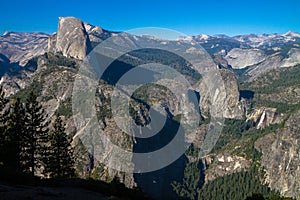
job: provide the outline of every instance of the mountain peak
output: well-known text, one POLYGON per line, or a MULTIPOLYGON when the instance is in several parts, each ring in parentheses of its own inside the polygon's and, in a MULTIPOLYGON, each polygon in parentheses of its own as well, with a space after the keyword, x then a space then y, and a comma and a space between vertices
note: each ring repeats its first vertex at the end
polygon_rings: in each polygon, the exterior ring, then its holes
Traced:
POLYGON ((59 18, 59 22, 64 22, 66 20, 71 20, 82 21, 80 19, 72 16, 68 16, 64 17, 60 16, 61 17, 57 17, 59 18))
POLYGON ((296 37, 300 37, 300 34, 296 32, 290 31, 290 30, 284 34, 282 35, 287 36, 296 37))
POLYGON ((196 36, 198 38, 196 39, 202 40, 206 40, 210 38, 211 36, 204 34, 200 34, 196 36))
POLYGON ((61 52, 64 56, 68 57, 71 57, 79 59, 84 59, 88 52, 90 47, 90 41, 85 27, 83 23, 80 19, 71 16, 69 17, 59 17, 58 30, 57 34, 49 38, 48 47, 48 51, 61 52))
POLYGON ((10 31, 5 31, 3 34, 3 36, 6 36, 10 34, 10 31))
POLYGON ((217 35, 213 35, 213 37, 220 38, 231 38, 231 37, 225 34, 215 34, 217 35))

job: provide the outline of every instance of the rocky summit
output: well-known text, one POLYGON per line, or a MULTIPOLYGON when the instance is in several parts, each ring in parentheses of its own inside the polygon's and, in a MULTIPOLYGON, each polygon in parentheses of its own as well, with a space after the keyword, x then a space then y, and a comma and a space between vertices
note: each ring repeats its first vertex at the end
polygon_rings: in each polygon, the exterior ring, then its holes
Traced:
POLYGON ((91 45, 90 40, 84 25, 82 21, 79 19, 72 17, 60 17, 59 20, 58 30, 56 34, 50 37, 48 41, 48 51, 51 52, 58 53, 62 53, 63 56, 82 60, 86 57, 87 53, 91 50, 91 45))

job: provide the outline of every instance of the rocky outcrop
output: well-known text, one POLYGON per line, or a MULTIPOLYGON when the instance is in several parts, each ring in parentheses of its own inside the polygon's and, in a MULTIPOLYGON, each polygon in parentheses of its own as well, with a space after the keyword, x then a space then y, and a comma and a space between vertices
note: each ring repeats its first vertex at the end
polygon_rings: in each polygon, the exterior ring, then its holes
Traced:
POLYGON ((29 73, 26 71, 21 71, 14 74, 15 75, 5 73, 1 78, 0 81, 0 83, 3 87, 4 92, 6 97, 10 97, 17 93, 19 90, 25 88, 30 82, 30 77, 31 73, 29 73))
POLYGON ((214 54, 213 59, 215 63, 220 68, 229 68, 228 61, 225 59, 220 55, 215 55, 214 54))
POLYGON ((201 112, 204 116, 208 116, 211 112, 212 104, 213 101, 216 111, 223 114, 221 115, 225 118, 238 119, 242 119, 244 115, 243 105, 239 99, 239 91, 237 81, 234 74, 231 70, 225 69, 220 69, 219 71, 223 79, 220 83, 216 82, 219 80, 214 80, 213 84, 219 84, 224 83, 224 91, 214 90, 214 94, 210 94, 207 88, 206 84, 212 84, 207 81, 202 81, 199 88, 200 94, 200 108, 201 112))
POLYGON ((288 53, 288 58, 284 59, 282 63, 281 67, 291 67, 296 65, 300 63, 300 49, 298 48, 292 48, 288 53))
POLYGON ((94 26, 89 24, 85 22, 84 25, 85 28, 87 33, 88 33, 90 41, 93 42, 98 43, 102 41, 103 40, 101 36, 104 34, 104 30, 100 27, 98 26, 94 26))
POLYGON ((88 34, 87 33, 84 25, 82 21, 76 18, 72 17, 60 17, 59 19, 59 23, 58 30, 57 34, 49 38, 48 45, 48 51, 56 53, 62 53, 63 56, 76 59, 83 60, 91 49, 91 46, 88 34))
POLYGON ((299 136, 300 128, 300 110, 299 110, 288 118, 283 128, 278 130, 274 133, 269 134, 260 139, 255 142, 255 147, 263 153, 261 164, 265 168, 266 174, 266 178, 265 180, 271 188, 280 191, 282 195, 293 197, 300 198, 300 144, 300 134, 299 136))
POLYGON ((205 182, 211 181, 218 177, 234 173, 239 172, 248 168, 251 166, 251 161, 246 159, 243 157, 235 155, 231 155, 227 153, 222 153, 224 154, 212 155, 210 156, 205 158, 205 164, 209 167, 205 174, 205 182))
POLYGON ((235 69, 241 69, 246 68, 246 67, 255 65, 265 60, 267 56, 264 53, 264 52, 258 49, 248 49, 234 48, 227 54, 225 58, 226 58, 229 64, 230 65, 235 69))
POLYGON ((252 120, 255 122, 257 130, 258 129, 262 129, 272 124, 278 124, 284 120, 285 115, 281 113, 280 114, 276 112, 276 108, 270 108, 262 107, 257 109, 256 109, 251 113, 247 116, 247 120, 252 120))
POLYGON ((50 36, 49 35, 48 44, 48 52, 54 52, 55 54, 56 50, 56 44, 57 34, 56 33, 54 34, 50 36))
POLYGON ((246 74, 250 76, 249 80, 251 81, 256 80, 254 79, 258 77, 262 74, 268 71, 269 70, 279 68, 281 65, 283 57, 280 53, 275 53, 273 54, 268 56, 263 62, 259 63, 258 63, 254 66, 252 66, 246 74))
POLYGON ((110 37, 116 33, 114 33, 103 29, 99 26, 94 26, 85 22, 84 25, 85 28, 89 36, 90 41, 95 44, 96 44, 110 37))
POLYGON ((20 90, 26 87, 30 82, 30 78, 34 71, 36 66, 35 65, 35 61, 31 60, 23 67, 22 67, 16 63, 11 63, 9 59, 5 56, 1 54, 0 55, 0 83, 3 88, 5 92, 5 97, 9 97, 15 94, 20 90))

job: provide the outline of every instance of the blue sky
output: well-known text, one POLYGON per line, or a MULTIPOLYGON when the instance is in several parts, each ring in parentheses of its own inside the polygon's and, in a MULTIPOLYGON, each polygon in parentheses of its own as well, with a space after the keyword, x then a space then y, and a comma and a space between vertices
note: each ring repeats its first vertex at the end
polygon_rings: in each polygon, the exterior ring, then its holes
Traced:
POLYGON ((74 1, 64 0, 37 1, 31 0, 7 0, 1 2, 0 23, 0 35, 5 31, 30 32, 36 31, 50 33, 57 31, 58 16, 74 16, 79 18, 92 24, 97 25, 109 30, 120 31, 124 31, 129 29, 145 27, 160 27, 173 29, 184 33, 188 35, 196 35, 201 33, 213 35, 218 34, 236 35, 254 33, 283 33, 289 30, 300 32, 300 0, 273 1, 269 0, 254 0, 250 1, 236 0, 223 0, 219 1, 211 0, 204 1, 198 0, 171 1, 167 0, 157 0, 147 1, 139 0, 125 1, 101 0, 95 1, 87 0, 83 1, 73 0, 74 1))

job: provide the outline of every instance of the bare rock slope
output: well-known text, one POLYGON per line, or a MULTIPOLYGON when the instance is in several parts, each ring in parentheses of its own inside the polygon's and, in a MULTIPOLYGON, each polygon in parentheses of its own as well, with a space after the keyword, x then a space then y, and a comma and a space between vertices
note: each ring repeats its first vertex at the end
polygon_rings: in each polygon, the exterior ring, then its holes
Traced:
POLYGON ((44 54, 47 50, 47 41, 49 36, 48 34, 40 33, 24 33, 8 32, 1 36, 0 37, 0 53, 4 55, 9 59, 11 63, 17 63, 22 66, 23 66, 32 58, 36 56, 44 54))
POLYGON ((286 122, 284 128, 273 133, 267 135, 256 142, 256 148, 260 150, 263 154, 262 159, 262 165, 266 170, 266 181, 272 189, 280 191, 283 195, 288 196, 300 198, 300 158, 299 154, 300 150, 299 144, 300 140, 299 134, 300 128, 299 124, 300 118, 300 112, 299 110, 291 116, 286 122))

